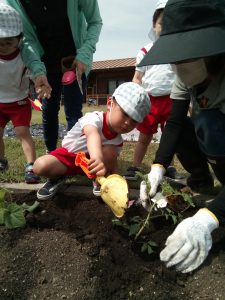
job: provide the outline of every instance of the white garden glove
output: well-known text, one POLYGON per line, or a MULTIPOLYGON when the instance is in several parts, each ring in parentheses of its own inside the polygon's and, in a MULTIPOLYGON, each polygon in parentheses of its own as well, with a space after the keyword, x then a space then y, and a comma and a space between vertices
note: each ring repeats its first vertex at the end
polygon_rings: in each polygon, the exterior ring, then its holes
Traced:
POLYGON ((205 208, 198 211, 195 215, 184 220, 178 225, 172 235, 169 236, 166 242, 166 248, 160 252, 160 257, 161 261, 165 262, 167 267, 175 267, 177 271, 184 273, 190 272, 194 270, 201 265, 207 256, 212 246, 212 241, 211 232, 219 226, 219 223, 215 215, 205 208))
POLYGON ((154 164, 151 166, 151 170, 149 174, 148 175, 148 180, 150 184, 150 192, 149 194, 150 198, 154 197, 157 191, 157 189, 159 185, 163 179, 163 177, 166 172, 165 168, 162 165, 158 164, 154 164))
POLYGON ((157 202, 157 207, 165 207, 167 204, 165 200, 159 201, 161 199, 155 199, 155 201, 152 200, 154 200, 153 198, 156 194, 158 186, 161 182, 166 171, 164 167, 162 165, 158 164, 154 164, 151 166, 151 170, 148 175, 148 179, 150 187, 150 191, 148 196, 147 187, 146 181, 142 181, 140 185, 140 190, 139 199, 138 203, 142 205, 145 209, 147 209, 149 205, 149 195, 151 199, 154 203, 156 200, 157 202))
POLYGON ((149 195, 151 199, 154 195, 155 196, 158 186, 161 182, 166 171, 162 165, 158 164, 154 164, 151 166, 151 170, 149 174, 148 175, 148 180, 151 188, 148 196, 147 185, 145 181, 142 181, 140 185, 139 203, 146 209, 149 203, 149 195))

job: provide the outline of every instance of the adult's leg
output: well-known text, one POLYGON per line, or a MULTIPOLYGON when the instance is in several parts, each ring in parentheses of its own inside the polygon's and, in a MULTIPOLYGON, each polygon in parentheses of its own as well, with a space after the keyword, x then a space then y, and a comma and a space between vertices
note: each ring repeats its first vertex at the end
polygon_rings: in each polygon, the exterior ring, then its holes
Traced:
POLYGON ((84 74, 82 77, 82 84, 83 94, 82 94, 79 86, 77 81, 73 82, 72 84, 66 85, 63 87, 64 101, 64 107, 67 123, 67 130, 69 130, 73 127, 80 117, 82 117, 82 111, 83 95, 85 94, 86 88, 86 78, 84 74))
POLYGON ((190 179, 189 177, 188 183, 192 188, 199 187, 203 185, 213 185, 213 180, 209 170, 208 162, 206 157, 200 149, 195 132, 194 125, 190 118, 187 118, 186 122, 185 122, 181 137, 180 137, 178 145, 176 149, 176 153, 178 158, 185 170, 191 174, 190 179))
POLYGON ((209 110, 205 110, 199 113, 200 114, 196 117, 195 124, 196 135, 201 149, 205 154, 208 160, 212 167, 215 174, 220 182, 224 185, 225 183, 225 134, 224 136, 225 130, 225 114, 217 109, 213 109, 209 110))
POLYGON ((48 80, 52 88, 52 94, 50 99, 43 99, 42 104, 43 102, 42 109, 43 109, 42 116, 43 125, 44 137, 44 141, 48 152, 55 150, 57 145, 58 135, 58 127, 59 123, 58 119, 58 115, 60 107, 61 91, 62 93, 61 78, 62 76, 60 72, 59 74, 48 74, 48 80))

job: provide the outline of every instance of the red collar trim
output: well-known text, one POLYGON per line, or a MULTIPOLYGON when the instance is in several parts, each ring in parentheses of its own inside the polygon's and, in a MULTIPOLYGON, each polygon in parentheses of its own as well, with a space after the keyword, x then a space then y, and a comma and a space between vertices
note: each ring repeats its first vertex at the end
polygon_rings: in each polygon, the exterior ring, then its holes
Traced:
POLYGON ((4 55, 0 54, 0 59, 5 60, 11 60, 17 57, 20 52, 19 48, 17 48, 14 52, 8 55, 4 55))

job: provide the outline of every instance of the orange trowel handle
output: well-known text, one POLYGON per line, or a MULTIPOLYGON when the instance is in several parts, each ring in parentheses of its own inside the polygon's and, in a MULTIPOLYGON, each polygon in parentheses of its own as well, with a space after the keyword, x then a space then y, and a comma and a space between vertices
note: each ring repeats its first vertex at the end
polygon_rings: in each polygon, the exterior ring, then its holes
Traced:
POLYGON ((84 152, 80 152, 76 154, 75 164, 76 166, 80 166, 81 168, 87 176, 87 177, 91 179, 96 178, 96 175, 94 174, 90 174, 89 170, 88 169, 88 165, 89 161, 84 152))

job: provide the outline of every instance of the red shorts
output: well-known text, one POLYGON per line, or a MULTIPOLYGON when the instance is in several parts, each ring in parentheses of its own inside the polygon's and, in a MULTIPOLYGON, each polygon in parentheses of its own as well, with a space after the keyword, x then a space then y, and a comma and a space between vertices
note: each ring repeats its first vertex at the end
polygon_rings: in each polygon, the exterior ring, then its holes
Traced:
POLYGON ((75 162, 76 154, 69 152, 68 151, 66 148, 62 147, 61 148, 57 148, 56 150, 50 152, 49 154, 54 156, 55 157, 63 164, 68 168, 67 172, 63 175, 68 176, 81 175, 86 176, 86 175, 80 167, 75 165, 75 162))
POLYGON ((172 100, 171 100, 169 95, 164 95, 166 96, 162 96, 156 97, 150 96, 151 106, 150 113, 144 118, 143 122, 137 125, 137 129, 142 133, 147 134, 152 134, 156 133, 158 129, 158 125, 160 124, 161 128, 162 131, 164 127, 164 126, 172 107, 172 100))
POLYGON ((29 127, 30 126, 31 116, 31 104, 29 100, 28 99, 25 99, 11 103, 0 103, 0 126, 1 128, 5 128, 6 124, 10 121, 12 121, 14 127, 23 126, 29 127))

